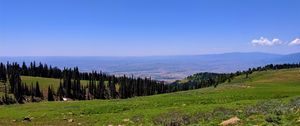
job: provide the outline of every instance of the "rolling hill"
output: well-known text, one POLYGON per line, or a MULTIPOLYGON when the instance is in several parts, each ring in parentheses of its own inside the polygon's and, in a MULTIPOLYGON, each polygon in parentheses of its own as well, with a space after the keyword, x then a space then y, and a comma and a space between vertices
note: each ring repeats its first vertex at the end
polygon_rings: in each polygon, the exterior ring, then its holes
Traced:
POLYGON ((246 79, 245 75, 237 76, 229 83, 220 84, 217 88, 208 88, 158 95, 118 100, 102 100, 80 101, 56 102, 51 102, 31 103, 20 105, 16 105, 0 106, 0 125, 190 125, 194 124, 205 125, 218 125, 224 120, 237 116, 241 121, 236 125, 299 125, 300 109, 300 68, 296 69, 269 70, 267 71, 255 72, 246 79), (26 121, 27 117, 30 121, 26 121))

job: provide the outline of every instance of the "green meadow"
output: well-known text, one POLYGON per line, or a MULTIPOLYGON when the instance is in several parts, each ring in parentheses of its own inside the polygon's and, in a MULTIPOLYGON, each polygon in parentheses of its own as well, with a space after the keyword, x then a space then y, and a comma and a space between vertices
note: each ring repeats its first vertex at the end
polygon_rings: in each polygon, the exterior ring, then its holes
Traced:
MULTIPOLYGON (((40 88, 44 93, 45 95, 47 92, 48 86, 51 86, 56 92, 59 86, 60 82, 60 81, 63 82, 62 80, 58 79, 50 78, 37 77, 25 76, 21 76, 21 78, 22 82, 28 84, 26 85, 31 85, 32 83, 35 87, 36 82, 38 82, 40 87, 40 88)), ((81 84, 84 85, 88 84, 88 81, 86 80, 81 80, 81 84)))
MULTIPOLYGON (((255 72, 247 78, 243 75, 236 77, 229 83, 220 84, 215 88, 212 87, 194 90, 171 93, 144 97, 138 97, 127 99, 103 100, 78 101, 56 102, 48 102, 32 103, 9 105, 4 105, 0 106, 0 125, 79 125, 111 125, 115 126, 122 125, 167 125, 171 126, 184 125, 218 125, 223 121, 232 117, 238 117, 241 121, 235 125, 245 126, 264 125, 284 125, 289 126, 296 125, 300 125, 300 69, 284 69, 280 70, 272 70, 255 72), (30 118, 30 122, 23 119, 26 117, 30 118)), ((59 80, 46 78, 32 77, 22 77, 22 80, 28 84, 39 81, 40 85, 44 89, 51 85, 59 84, 59 80)))

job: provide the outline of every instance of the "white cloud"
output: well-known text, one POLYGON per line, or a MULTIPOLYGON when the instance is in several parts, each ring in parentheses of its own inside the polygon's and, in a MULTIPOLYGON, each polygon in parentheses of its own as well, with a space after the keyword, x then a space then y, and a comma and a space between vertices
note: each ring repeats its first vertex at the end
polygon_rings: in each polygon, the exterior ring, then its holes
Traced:
POLYGON ((292 45, 290 46, 295 45, 300 45, 300 39, 298 38, 294 39, 296 40, 291 41, 288 45, 292 45))
POLYGON ((272 40, 266 39, 268 38, 260 37, 260 39, 255 39, 251 41, 253 42, 251 42, 254 46, 258 45, 263 46, 267 46, 280 45, 284 43, 279 39, 275 38, 272 40))

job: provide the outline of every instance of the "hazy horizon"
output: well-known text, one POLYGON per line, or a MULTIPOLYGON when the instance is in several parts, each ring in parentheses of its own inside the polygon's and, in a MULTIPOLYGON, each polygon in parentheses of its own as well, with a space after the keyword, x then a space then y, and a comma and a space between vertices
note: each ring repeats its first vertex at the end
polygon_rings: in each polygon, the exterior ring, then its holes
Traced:
POLYGON ((296 52, 288 53, 279 53, 261 52, 228 52, 216 53, 212 53, 194 54, 182 54, 164 55, 142 55, 144 56, 137 55, 119 56, 100 55, 84 55, 80 56, 64 55, 22 55, 14 56, 4 55, 0 55, 0 57, 96 57, 119 58, 123 58, 146 57, 168 57, 185 56, 197 56, 210 55, 214 55, 231 54, 240 54, 238 53, 245 54, 250 53, 267 54, 280 55, 284 55, 295 54, 300 53, 300 51, 296 52))
POLYGON ((137 77, 152 77, 159 80, 170 81, 178 80, 190 75, 201 72, 210 72, 223 73, 234 72, 238 70, 246 70, 249 68, 261 66, 272 63, 274 64, 285 63, 298 63, 300 60, 300 53, 293 54, 287 55, 282 55, 266 53, 225 53, 221 54, 195 55, 167 56, 151 56, 147 57, 143 56, 137 57, 112 57, 90 56, 42 56, 12 57, 0 57, 0 62, 4 63, 9 62, 16 62, 20 64, 24 62, 28 65, 34 61, 39 64, 40 63, 58 67, 62 69, 67 68, 78 67, 82 71, 86 72, 97 71, 101 71, 106 72, 110 74, 117 75, 133 75, 137 77))

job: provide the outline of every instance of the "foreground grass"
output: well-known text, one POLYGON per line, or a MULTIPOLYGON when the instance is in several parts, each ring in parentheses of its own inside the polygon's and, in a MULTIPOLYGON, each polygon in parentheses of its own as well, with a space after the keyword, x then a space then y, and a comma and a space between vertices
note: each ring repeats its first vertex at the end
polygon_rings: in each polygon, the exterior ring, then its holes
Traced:
MULTIPOLYGON (((61 102, 51 102, 31 103, 20 105, 16 105, 0 106, 0 125, 141 125, 172 125, 176 124, 187 125, 191 124, 208 125, 218 125, 222 120, 227 119, 233 116, 238 116, 242 121, 237 125, 299 125, 298 120, 300 116, 300 110, 286 111, 282 110, 281 115, 274 111, 275 108, 282 109, 292 103, 290 100, 300 97, 300 69, 286 69, 284 70, 276 70, 259 72, 255 72, 246 79, 243 75, 235 78, 231 83, 222 84, 216 88, 209 88, 158 95, 118 100, 99 100, 83 101, 61 102), (32 117, 32 121, 23 121, 24 117, 32 117), (71 118, 74 122, 68 122, 71 118), (272 120, 268 122, 268 117, 272 120)), ((49 83, 46 79, 44 82, 39 83, 49 83)), ((28 77, 28 81, 33 80, 28 77)))

